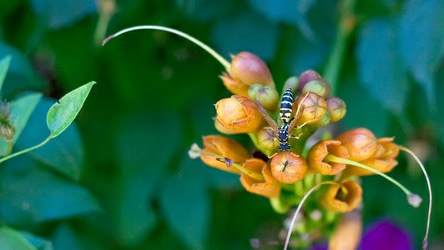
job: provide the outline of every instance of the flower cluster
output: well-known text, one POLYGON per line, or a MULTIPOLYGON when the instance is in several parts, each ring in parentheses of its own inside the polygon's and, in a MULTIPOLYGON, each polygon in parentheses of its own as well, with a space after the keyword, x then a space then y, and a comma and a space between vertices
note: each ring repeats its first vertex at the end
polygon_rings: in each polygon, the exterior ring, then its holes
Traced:
MULTIPOLYGON (((283 92, 290 91, 294 94, 294 101, 291 105, 290 123, 282 118, 284 98, 280 97, 268 67, 260 58, 250 52, 242 52, 233 56, 227 71, 220 76, 225 86, 234 95, 220 100, 215 104, 216 114, 214 121, 216 129, 223 134, 246 134, 250 137, 253 146, 248 149, 233 139, 219 135, 204 136, 202 149, 195 143, 189 153, 192 158, 199 157, 208 166, 239 175, 241 184, 247 191, 270 199, 272 206, 277 212, 284 213, 291 207, 303 203, 306 194, 319 189, 321 190, 312 203, 323 206, 321 211, 317 206, 315 211, 327 218, 327 224, 337 222, 340 214, 350 212, 360 207, 363 191, 358 177, 370 175, 379 175, 394 183, 404 191, 411 205, 418 206, 421 199, 385 173, 390 172, 398 163, 396 159, 401 147, 394 143, 394 139, 389 137, 378 138, 367 128, 359 128, 343 132, 335 137, 325 132, 316 143, 308 143, 313 134, 321 128, 341 120, 346 115, 346 104, 341 98, 331 96, 330 84, 313 70, 308 70, 297 76, 291 77, 285 82, 283 92), (287 134, 281 135, 282 126, 288 126, 287 134), (281 147, 281 143, 288 143, 288 149, 281 147)), ((311 232, 307 225, 315 225, 317 231, 321 230, 318 223, 311 223, 308 215, 304 222, 304 233, 311 232)), ((310 214, 310 209, 306 208, 305 214, 310 214)))

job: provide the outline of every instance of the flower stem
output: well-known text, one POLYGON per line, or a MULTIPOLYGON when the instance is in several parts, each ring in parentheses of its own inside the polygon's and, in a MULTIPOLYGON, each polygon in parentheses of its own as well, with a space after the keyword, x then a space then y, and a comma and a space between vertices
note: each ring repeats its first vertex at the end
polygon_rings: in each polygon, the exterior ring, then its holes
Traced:
POLYGON ((420 199, 417 195, 413 193, 403 185, 397 181, 393 178, 385 174, 380 171, 361 163, 346 159, 332 155, 328 155, 325 159, 326 161, 349 165, 353 166, 369 171, 382 177, 391 182, 402 190, 406 195, 410 204, 416 207, 420 201, 419 199, 420 199))
POLYGON ((356 19, 354 13, 354 8, 355 0, 342 0, 340 8, 341 17, 338 26, 338 33, 334 44, 333 49, 328 61, 323 75, 326 80, 331 84, 333 96, 336 93, 338 76, 342 66, 343 60, 348 43, 350 39, 350 35, 356 26, 356 19))
POLYGON ((327 181, 325 182, 323 182, 315 186, 308 190, 302 198, 295 212, 292 217, 290 225, 288 229, 287 235, 285 240, 284 247, 283 249, 286 250, 288 249, 288 244, 289 246, 290 239, 297 217, 305 202, 313 192, 320 188, 321 186, 329 184, 333 184, 336 182, 327 181))
POLYGON ((140 30, 159 30, 175 34, 190 41, 206 51, 222 64, 227 71, 230 67, 230 63, 213 49, 204 43, 188 34, 172 28, 162 26, 152 25, 142 25, 140 26, 135 26, 121 30, 109 36, 103 40, 102 44, 103 46, 108 42, 114 38, 131 31, 140 30))
POLYGON ((428 237, 431 219, 432 207, 432 189, 430 180, 427 172, 424 166, 420 160, 413 151, 405 147, 401 146, 398 145, 399 149, 407 153, 413 157, 418 164, 424 175, 427 183, 429 196, 428 212, 427 216, 426 229, 423 241, 423 249, 427 249, 428 247, 428 237))
POLYGON ((22 150, 6 156, 0 159, 0 163, 4 162, 10 159, 18 156, 29 152, 39 148, 43 146, 53 138, 53 137, 50 136, 45 139, 45 140, 38 144, 28 148, 22 150))

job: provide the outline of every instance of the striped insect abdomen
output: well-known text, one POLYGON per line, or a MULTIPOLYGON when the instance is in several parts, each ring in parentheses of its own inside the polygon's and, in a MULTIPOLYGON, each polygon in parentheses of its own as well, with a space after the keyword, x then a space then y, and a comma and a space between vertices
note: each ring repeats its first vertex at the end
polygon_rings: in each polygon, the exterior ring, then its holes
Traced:
POLYGON ((280 118, 283 123, 289 123, 291 118, 292 113, 292 109, 294 101, 294 97, 293 92, 291 88, 290 88, 286 90, 285 91, 282 97, 282 99, 280 105, 280 118))
POLYGON ((279 147, 281 151, 288 151, 290 148, 290 146, 288 142, 288 136, 289 138, 288 131, 289 125, 288 123, 284 123, 279 129, 278 134, 279 143, 279 147))

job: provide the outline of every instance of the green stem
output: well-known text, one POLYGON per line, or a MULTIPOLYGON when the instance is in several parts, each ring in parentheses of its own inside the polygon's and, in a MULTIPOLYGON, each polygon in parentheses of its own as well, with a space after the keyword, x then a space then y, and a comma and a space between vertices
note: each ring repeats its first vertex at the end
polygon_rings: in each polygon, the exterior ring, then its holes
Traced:
POLYGON ((333 96, 336 93, 338 76, 341 69, 346 48, 347 48, 350 36, 356 25, 355 20, 354 12, 354 8, 355 0, 342 0, 340 10, 341 16, 340 21, 338 27, 338 33, 334 44, 333 49, 328 61, 323 75, 326 80, 331 84, 333 96))
POLYGON ((384 178, 391 182, 395 185, 399 187, 408 197, 410 197, 414 194, 404 186, 400 183, 391 177, 375 169, 361 163, 346 159, 332 155, 329 155, 324 159, 328 162, 332 162, 349 165, 357 167, 371 172, 375 174, 379 175, 384 178))
POLYGON ((423 249, 427 249, 428 247, 428 237, 431 219, 432 209, 432 199, 433 201, 432 194, 432 189, 430 180, 427 172, 424 166, 420 160, 416 155, 414 152, 407 148, 402 146, 399 146, 400 150, 401 150, 407 153, 413 157, 420 167, 425 177, 428 188, 429 201, 428 208, 427 218, 426 227, 425 233, 423 241, 423 249))
POLYGON ((0 159, 0 163, 4 162, 10 159, 15 157, 29 152, 39 148, 43 146, 51 140, 53 138, 50 136, 45 139, 45 140, 38 144, 28 148, 22 150, 9 155, 4 157, 0 159))
POLYGON ((140 26, 135 26, 121 30, 109 36, 103 40, 102 45, 104 45, 111 40, 123 34, 131 31, 140 30, 159 30, 175 34, 190 41, 206 51, 222 64, 227 71, 231 67, 229 62, 209 46, 197 39, 185 33, 175 29, 167 27, 154 25, 142 25, 140 26))
POLYGON ((291 221, 287 234, 285 241, 284 248, 284 250, 287 250, 289 245, 290 239, 297 217, 305 202, 312 193, 320 188, 321 186, 329 184, 335 184, 335 182, 325 181, 327 182, 323 182, 313 187, 305 193, 305 194, 301 200, 295 212, 292 217, 291 221))

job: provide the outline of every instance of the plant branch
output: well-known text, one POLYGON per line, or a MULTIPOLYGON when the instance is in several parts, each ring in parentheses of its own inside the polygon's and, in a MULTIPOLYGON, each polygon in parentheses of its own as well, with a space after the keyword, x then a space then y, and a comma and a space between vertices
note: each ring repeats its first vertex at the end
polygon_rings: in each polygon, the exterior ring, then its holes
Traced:
POLYGON ((328 60, 324 73, 324 77, 331 85, 333 94, 336 94, 338 76, 342 66, 346 49, 349 41, 350 35, 356 26, 356 18, 354 14, 354 10, 355 0, 342 0, 340 3, 340 20, 338 26, 338 33, 334 44, 333 49, 328 60))
POLYGON ((47 138, 40 143, 31 147, 27 148, 9 155, 6 156, 0 159, 0 163, 2 163, 12 158, 16 157, 34 150, 39 148, 43 146, 50 141, 53 137, 49 136, 47 138))

